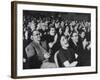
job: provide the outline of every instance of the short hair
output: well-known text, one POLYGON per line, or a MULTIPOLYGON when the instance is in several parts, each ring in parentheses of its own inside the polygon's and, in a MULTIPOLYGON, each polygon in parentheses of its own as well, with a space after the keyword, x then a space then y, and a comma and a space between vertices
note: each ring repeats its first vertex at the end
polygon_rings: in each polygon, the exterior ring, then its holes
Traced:
POLYGON ((32 35, 33 37, 34 32, 37 31, 40 33, 40 31, 35 29, 36 30, 33 30, 32 35))
POLYGON ((68 39, 68 42, 70 37, 69 35, 65 36, 66 35, 61 35, 60 39, 60 41, 62 37, 66 37, 64 38, 68 39))
POLYGON ((49 26, 49 32, 51 29, 52 28, 56 29, 54 25, 53 24, 50 28, 49 26))
POLYGON ((79 32, 80 35, 82 32, 86 32, 82 29, 80 29, 79 32))
POLYGON ((71 38, 75 32, 76 33, 78 34, 78 32, 74 30, 73 30, 70 35, 71 38))

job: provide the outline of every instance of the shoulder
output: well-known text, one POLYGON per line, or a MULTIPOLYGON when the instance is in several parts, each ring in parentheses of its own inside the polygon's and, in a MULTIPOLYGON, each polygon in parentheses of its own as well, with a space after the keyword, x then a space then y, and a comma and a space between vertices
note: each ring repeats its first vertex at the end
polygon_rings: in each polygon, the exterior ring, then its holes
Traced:
POLYGON ((73 49, 69 47, 68 50, 71 51, 75 51, 73 49))
POLYGON ((57 52, 59 56, 64 55, 63 49, 61 47, 58 52, 57 50, 57 52))
POLYGON ((34 43, 32 41, 30 44, 25 47, 28 48, 34 47, 34 43))
POLYGON ((69 44, 72 45, 73 45, 73 43, 72 39, 69 39, 69 44))
POLYGON ((72 55, 73 54, 75 53, 74 49, 70 48, 68 49, 72 55))

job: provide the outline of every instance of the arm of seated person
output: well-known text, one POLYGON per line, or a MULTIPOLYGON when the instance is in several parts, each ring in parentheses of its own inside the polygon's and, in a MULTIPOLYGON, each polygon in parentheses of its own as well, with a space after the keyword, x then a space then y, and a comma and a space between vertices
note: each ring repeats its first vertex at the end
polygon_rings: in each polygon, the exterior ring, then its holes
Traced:
POLYGON ((50 42, 49 45, 50 48, 52 48, 55 43, 54 42, 50 42))
POLYGON ((78 58, 78 54, 76 52, 75 54, 75 58, 77 59, 78 58))
POLYGON ((56 34, 54 38, 54 41, 49 43, 49 47, 52 48, 53 46, 57 41, 58 35, 56 34))
POLYGON ((25 48, 26 53, 28 58, 32 57, 35 53, 34 48, 29 45, 25 48))
POLYGON ((23 63, 26 63, 26 58, 23 58, 23 63))
POLYGON ((45 59, 47 59, 51 56, 50 55, 49 53, 45 53, 44 56, 45 59))
POLYGON ((78 61, 73 61, 71 64, 68 60, 63 63, 65 67, 73 67, 77 65, 78 61))

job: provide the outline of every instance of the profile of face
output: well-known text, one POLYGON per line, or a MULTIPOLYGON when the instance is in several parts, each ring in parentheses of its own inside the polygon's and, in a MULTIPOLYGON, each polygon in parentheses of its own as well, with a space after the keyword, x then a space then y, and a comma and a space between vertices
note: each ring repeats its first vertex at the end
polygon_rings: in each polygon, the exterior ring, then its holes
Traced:
POLYGON ((76 32, 75 31, 72 35, 71 39, 75 42, 77 43, 78 41, 78 33, 76 32))
POLYGON ((31 22, 28 22, 28 26, 33 32, 35 29, 36 24, 35 23, 33 19, 31 22))
POLYGON ((39 31, 35 31, 33 32, 33 36, 32 36, 34 41, 37 42, 41 40, 41 35, 39 31))
POLYGON ((59 33, 62 34, 62 28, 59 28, 59 33))
POLYGON ((45 31, 46 29, 46 23, 42 23, 41 26, 42 30, 45 31))
POLYGON ((55 28, 50 28, 50 35, 54 36, 55 34, 55 28))
POLYGON ((83 38, 85 37, 85 32, 81 32, 80 37, 83 38))
POLYGON ((68 25, 65 29, 64 35, 67 36, 69 33, 69 29, 68 25))
POLYGON ((68 38, 64 36, 62 36, 60 41, 62 48, 66 48, 65 49, 69 47, 68 38))
POLYGON ((26 29, 24 36, 25 34, 25 38, 27 41, 28 37, 28 31, 26 29))

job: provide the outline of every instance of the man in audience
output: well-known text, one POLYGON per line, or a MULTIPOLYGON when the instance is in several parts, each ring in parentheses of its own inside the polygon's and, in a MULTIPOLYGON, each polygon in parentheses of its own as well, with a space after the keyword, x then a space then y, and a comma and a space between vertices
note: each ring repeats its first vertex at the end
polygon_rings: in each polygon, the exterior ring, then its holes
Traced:
POLYGON ((41 65, 44 60, 49 58, 50 56, 48 52, 46 50, 47 46, 46 48, 46 43, 45 42, 41 42, 41 39, 40 32, 36 30, 34 31, 33 32, 32 37, 33 41, 25 48, 28 60, 29 68, 30 69, 36 68, 40 68, 41 65))

